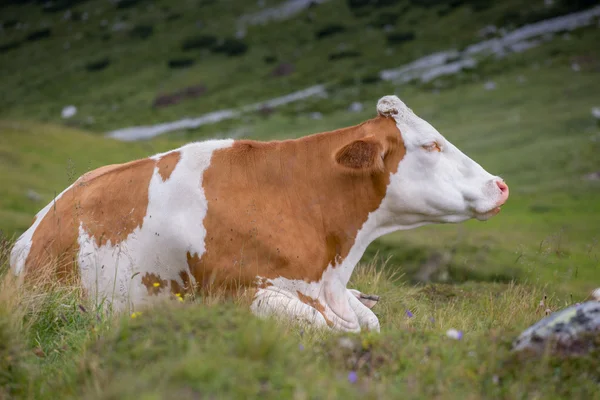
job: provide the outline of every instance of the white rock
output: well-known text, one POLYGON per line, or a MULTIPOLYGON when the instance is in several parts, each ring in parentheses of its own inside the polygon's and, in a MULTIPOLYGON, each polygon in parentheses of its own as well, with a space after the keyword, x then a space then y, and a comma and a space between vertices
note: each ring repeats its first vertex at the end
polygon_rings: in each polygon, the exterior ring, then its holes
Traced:
POLYGON ((348 108, 349 113, 350 112, 361 112, 364 108, 363 104, 360 102, 352 102, 348 108))
POLYGON ((577 72, 581 70, 580 66, 579 64, 574 62, 574 63, 571 64, 571 67, 573 71, 577 72))
POLYGON ((600 120, 600 107, 593 107, 591 110, 592 116, 597 119, 600 120))
POLYGON ((75 106, 71 105, 64 107, 61 114, 63 119, 68 119, 72 117, 77 114, 77 109, 75 106))
POLYGON ((309 118, 317 120, 322 119, 323 116, 322 113, 318 112, 313 112, 309 114, 309 118))
POLYGON ((495 82, 491 81, 489 81, 484 84, 484 88, 487 90, 494 90, 496 89, 496 85, 495 82))

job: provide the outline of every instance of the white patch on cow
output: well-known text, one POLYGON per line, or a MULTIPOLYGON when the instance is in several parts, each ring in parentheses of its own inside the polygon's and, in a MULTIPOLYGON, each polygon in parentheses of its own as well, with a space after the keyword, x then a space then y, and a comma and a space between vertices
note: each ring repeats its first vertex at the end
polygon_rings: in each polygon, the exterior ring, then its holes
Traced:
POLYGON ((354 268, 358 260, 348 268, 353 260, 349 256, 343 261, 341 266, 327 266, 319 282, 309 282, 279 277, 272 279, 257 278, 257 282, 268 282, 274 285, 258 290, 251 307, 252 311, 259 316, 285 314, 292 317, 304 320, 316 318, 315 322, 322 326, 326 319, 332 323, 332 329, 350 332, 358 332, 363 327, 374 330, 379 331, 379 323, 376 315, 356 298, 354 294, 346 288, 347 280, 344 281, 344 272, 354 268), (297 292, 309 297, 319 302, 324 308, 323 312, 325 317, 323 320, 314 316, 316 309, 310 306, 306 309, 306 304, 300 301, 297 292), (290 297, 296 301, 289 301, 290 297))
POLYGON ((67 191, 71 189, 73 185, 70 186, 54 198, 54 199, 35 215, 35 221, 18 239, 11 250, 10 261, 11 270, 13 271, 14 275, 19 275, 24 271, 25 264, 31 249, 33 236, 37 228, 46 215, 52 210, 55 204, 67 191))
POLYGON ((484 220, 495 214, 508 196, 508 188, 503 192, 499 187, 497 182, 503 185, 502 179, 489 173, 448 141, 430 124, 416 115, 397 96, 385 96, 378 103, 378 112, 386 111, 393 117, 402 136, 407 153, 400 162, 397 171, 391 177, 387 192, 380 209, 387 211, 381 216, 385 218, 384 227, 388 225, 391 230, 405 229, 432 223, 457 223, 473 218, 484 220), (430 151, 438 145, 441 151, 430 151))
MULTIPOLYGON (((141 226, 137 228, 123 241, 115 246, 109 242, 98 248, 94 239, 89 237, 84 226, 80 228, 79 243, 80 247, 79 262, 83 285, 97 301, 106 300, 117 311, 132 308, 151 300, 153 296, 148 296, 146 287, 142 283, 142 278, 147 274, 154 274, 169 283, 161 290, 161 294, 170 294, 170 280, 184 284, 180 276, 182 270, 188 273, 191 283, 196 284, 187 264, 187 253, 201 257, 205 251, 206 230, 203 225, 207 209, 207 201, 202 185, 203 174, 209 164, 214 150, 230 147, 234 140, 213 140, 200 143, 193 143, 174 150, 181 152, 181 158, 167 181, 163 181, 156 166, 149 185, 147 212, 141 226)), ((166 153, 152 157, 156 160, 166 153)))
POLYGON ((320 327, 327 327, 326 321, 322 314, 315 308, 300 301, 296 294, 274 286, 263 289, 258 289, 251 306, 251 310, 257 317, 265 317, 269 316, 279 318, 283 317, 290 318, 297 321, 320 327))

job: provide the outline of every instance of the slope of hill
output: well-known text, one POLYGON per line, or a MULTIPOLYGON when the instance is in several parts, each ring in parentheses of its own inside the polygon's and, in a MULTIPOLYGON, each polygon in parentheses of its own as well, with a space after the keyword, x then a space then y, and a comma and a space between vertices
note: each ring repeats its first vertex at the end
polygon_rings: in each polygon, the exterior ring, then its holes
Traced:
POLYGON ((550 7, 540 1, 526 5, 519 1, 490 2, 467 0, 410 1, 330 0, 305 9, 287 19, 267 22, 263 25, 248 25, 240 16, 278 5, 276 1, 249 2, 242 0, 213 1, 199 0, 177 2, 138 0, 109 1, 97 0, 62 0, 52 3, 29 1, 3 8, 0 35, 0 86, 4 94, 0 99, 0 117, 59 122, 62 108, 73 103, 80 110, 72 121, 98 132, 134 125, 162 122, 265 100, 321 83, 336 82, 345 87, 369 87, 377 83, 379 71, 400 66, 432 52, 464 47, 482 39, 481 30, 491 24, 508 29, 592 6, 598 1, 554 1, 550 7), (173 95, 187 88, 187 95, 159 100, 159 104, 179 102, 175 105, 152 107, 160 94, 173 95))

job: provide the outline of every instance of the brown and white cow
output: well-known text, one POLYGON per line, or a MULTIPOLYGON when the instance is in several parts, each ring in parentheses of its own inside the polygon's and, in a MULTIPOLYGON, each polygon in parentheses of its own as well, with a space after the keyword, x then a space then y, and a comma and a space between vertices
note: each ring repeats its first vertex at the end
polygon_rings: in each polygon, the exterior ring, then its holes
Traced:
POLYGON ((122 311, 144 302, 153 294, 180 293, 216 286, 229 287, 236 285, 256 290, 251 308, 257 316, 282 315, 345 331, 358 331, 362 328, 379 330, 379 320, 370 308, 376 300, 346 286, 357 263, 372 240, 393 231, 409 229, 432 223, 456 223, 474 218, 485 220, 497 214, 508 197, 508 188, 502 179, 489 173, 445 139, 435 128, 412 112, 397 96, 385 96, 378 101, 376 117, 358 125, 292 140, 264 142, 245 140, 214 140, 192 143, 171 151, 123 164, 105 166, 83 175, 36 215, 33 225, 17 240, 11 255, 11 266, 15 274, 35 274, 49 258, 61 257, 76 261, 77 273, 87 293, 103 299, 122 311))

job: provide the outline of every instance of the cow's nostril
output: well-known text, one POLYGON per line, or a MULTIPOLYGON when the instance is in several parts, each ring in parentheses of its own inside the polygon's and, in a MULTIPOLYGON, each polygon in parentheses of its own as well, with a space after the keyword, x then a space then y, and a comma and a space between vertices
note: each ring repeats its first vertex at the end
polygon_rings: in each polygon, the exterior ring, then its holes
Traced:
POLYGON ((502 193, 508 192, 508 186, 502 181, 499 180, 495 182, 502 193))

